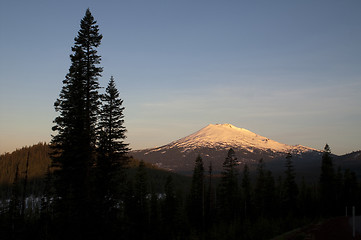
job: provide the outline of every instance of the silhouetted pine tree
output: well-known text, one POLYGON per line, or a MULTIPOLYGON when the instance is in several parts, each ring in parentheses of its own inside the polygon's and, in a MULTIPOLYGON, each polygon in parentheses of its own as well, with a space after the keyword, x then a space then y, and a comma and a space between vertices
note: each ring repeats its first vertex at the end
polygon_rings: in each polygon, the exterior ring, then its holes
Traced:
POLYGON ((330 145, 326 144, 323 151, 322 160, 320 179, 320 193, 321 209, 322 213, 326 216, 331 216, 333 211, 332 207, 334 206, 335 202, 335 174, 331 155, 331 151, 329 146, 330 145))
POLYGON ((20 236, 19 235, 21 227, 22 221, 21 214, 20 216, 21 211, 20 190, 19 162, 17 165, 11 193, 11 198, 9 204, 9 213, 8 211, 10 227, 11 239, 15 239, 20 236))
POLYGON ((189 205, 188 210, 190 222, 198 231, 204 228, 205 205, 204 170, 203 161, 199 154, 195 161, 194 171, 193 172, 192 181, 189 198, 189 205))
POLYGON ((274 217, 277 212, 277 203, 279 199, 277 198, 275 181, 271 171, 265 169, 265 165, 262 158, 260 160, 257 167, 256 183, 254 191, 254 201, 256 213, 259 217, 274 217))
POLYGON ((223 164, 223 169, 221 179, 219 192, 220 196, 219 195, 220 209, 220 213, 225 219, 232 220, 236 218, 239 213, 239 209, 240 195, 238 185, 238 170, 236 169, 237 163, 237 159, 234 150, 230 149, 225 160, 223 164))
POLYGON ((80 238, 88 234, 92 230, 87 227, 87 216, 92 212, 89 211, 90 191, 90 170, 95 161, 96 131, 97 115, 100 102, 98 91, 99 87, 98 78, 101 74, 102 68, 98 66, 101 58, 97 53, 96 49, 101 43, 102 36, 99 32, 98 26, 89 9, 87 9, 85 15, 81 21, 80 28, 73 47, 72 46, 71 64, 58 99, 54 105, 56 110, 60 115, 54 119, 55 126, 51 129, 56 132, 52 139, 51 144, 53 151, 51 156, 53 164, 56 168, 55 174, 56 178, 55 187, 58 195, 57 208, 58 216, 61 218, 65 228, 58 231, 65 237, 80 238))
POLYGON ((24 220, 25 218, 26 200, 27 193, 28 177, 29 161, 30 151, 28 151, 26 164, 25 173, 23 184, 22 202, 21 207, 21 216, 24 220))
POLYGON ((128 161, 128 156, 126 155, 129 150, 128 145, 124 143, 126 129, 123 125, 124 121, 124 117, 123 113, 124 107, 122 106, 123 100, 120 99, 118 90, 116 88, 114 79, 112 76, 106 89, 106 93, 101 97, 102 101, 102 106, 100 111, 99 128, 99 134, 98 153, 96 169, 96 178, 95 187, 96 185, 95 198, 97 199, 95 207, 99 210, 99 214, 98 218, 104 227, 109 226, 110 215, 113 214, 116 209, 116 204, 122 202, 121 195, 124 190, 125 178, 125 173, 124 168, 128 161))
POLYGON ((292 160, 292 156, 289 152, 286 157, 286 161, 285 168, 286 166, 285 175, 284 188, 283 205, 285 212, 286 213, 291 214, 295 213, 297 204, 298 191, 298 187, 295 180, 295 172, 292 160))

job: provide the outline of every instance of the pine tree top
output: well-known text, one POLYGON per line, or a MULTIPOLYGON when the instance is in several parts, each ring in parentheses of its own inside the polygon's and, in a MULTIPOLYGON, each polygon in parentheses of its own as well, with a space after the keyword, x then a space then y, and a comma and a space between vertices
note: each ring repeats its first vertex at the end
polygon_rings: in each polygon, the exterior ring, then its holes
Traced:
POLYGON ((81 21, 80 25, 80 29, 78 32, 78 36, 74 39, 76 45, 84 47, 97 47, 100 45, 102 37, 103 37, 99 32, 99 26, 95 24, 97 23, 97 22, 92 15, 89 8, 86 11, 85 15, 81 21))

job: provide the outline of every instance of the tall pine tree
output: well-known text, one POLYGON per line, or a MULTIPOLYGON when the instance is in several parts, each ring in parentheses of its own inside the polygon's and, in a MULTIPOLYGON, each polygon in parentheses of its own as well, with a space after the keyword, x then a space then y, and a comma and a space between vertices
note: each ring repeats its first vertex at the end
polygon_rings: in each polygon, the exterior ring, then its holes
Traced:
POLYGON ((124 121, 124 114, 123 116, 124 107, 122 106, 123 100, 119 98, 119 93, 115 85, 114 79, 112 76, 106 89, 106 93, 102 97, 102 106, 100 111, 99 130, 99 136, 96 178, 96 197, 99 201, 99 208, 104 217, 108 218, 107 215, 121 199, 121 189, 118 188, 124 186, 125 178, 125 172, 123 171, 128 160, 127 153, 129 151, 128 144, 124 143, 126 129, 123 125, 124 121))
POLYGON ((321 207, 322 213, 326 216, 328 216, 332 214, 332 208, 335 202, 335 194, 334 190, 335 184, 335 175, 333 163, 331 155, 331 151, 329 146, 330 145, 326 144, 323 151, 322 160, 321 170, 320 181, 320 193, 321 207))
POLYGON ((72 48, 73 54, 70 55, 71 63, 68 74, 63 82, 63 86, 59 96, 54 105, 56 110, 60 115, 54 119, 55 126, 51 129, 57 133, 53 136, 51 143, 53 150, 51 156, 55 170, 56 180, 55 185, 58 198, 57 204, 59 215, 63 217, 62 222, 68 227, 67 231, 61 231, 66 234, 73 231, 72 237, 83 237, 86 230, 86 221, 89 211, 90 171, 95 161, 96 131, 97 115, 99 109, 100 99, 98 92, 99 87, 98 78, 101 74, 102 68, 98 66, 101 59, 97 52, 96 48, 100 46, 102 36, 99 32, 98 26, 89 9, 87 9, 85 15, 81 21, 80 28, 73 47, 72 48), (76 229, 81 235, 77 236, 76 229))
POLYGON ((220 201, 221 215, 224 215, 224 219, 234 220, 239 213, 239 208, 240 194, 238 184, 238 170, 236 169, 237 163, 237 159, 234 150, 231 148, 228 152, 227 156, 223 164, 223 168, 220 185, 220 201))
POLYGON ((203 160, 199 154, 196 159, 193 173, 189 199, 189 205, 188 210, 191 223, 197 230, 201 230, 204 226, 205 204, 205 200, 204 195, 205 197, 204 180, 204 169, 203 160))
POLYGON ((292 156, 289 152, 286 157, 286 163, 285 167, 286 167, 285 173, 284 192, 283 201, 284 199, 284 207, 287 213, 290 214, 294 213, 295 210, 297 205, 298 187, 295 180, 295 173, 292 160, 292 156))

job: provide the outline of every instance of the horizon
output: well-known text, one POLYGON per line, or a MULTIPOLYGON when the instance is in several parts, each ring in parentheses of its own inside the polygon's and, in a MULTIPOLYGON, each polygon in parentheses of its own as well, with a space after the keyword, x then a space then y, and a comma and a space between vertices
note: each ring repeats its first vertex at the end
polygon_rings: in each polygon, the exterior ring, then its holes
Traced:
POLYGON ((57 115, 53 106, 60 93, 62 82, 70 66, 69 55, 82 18, 88 6, 98 24, 103 39, 98 52, 102 59, 100 66, 105 68, 99 83, 103 88, 113 75, 124 104, 125 126, 128 131, 125 141, 133 149, 143 149, 161 146, 191 134, 212 123, 228 123, 288 145, 301 145, 321 150, 328 143, 333 153, 339 155, 361 150, 361 45, 361 2, 315 1, 290 2, 280 1, 254 3, 232 2, 227 3, 212 1, 164 3, 160 1, 116 2, 104 1, 100 3, 84 0, 74 2, 66 0, 61 2, 23 1, 1 3, 0 14, 1 43, 0 72, 0 154, 41 142, 50 142, 52 122, 57 115))
MULTIPOLYGON (((292 147, 296 147, 298 146, 310 148, 319 151, 323 151, 323 147, 322 149, 316 149, 309 146, 302 145, 300 144, 290 145, 286 143, 280 142, 277 141, 271 138, 266 137, 268 136, 263 136, 255 132, 253 132, 245 128, 240 128, 230 123, 211 123, 194 132, 189 134, 178 139, 172 140, 172 141, 159 146, 155 146, 147 148, 136 149, 132 149, 129 151, 138 151, 150 149, 153 149, 165 146, 173 142, 176 142, 184 138, 186 138, 197 133, 198 132, 211 126, 229 126, 238 130, 239 129, 248 131, 257 135, 260 137, 264 137, 277 142, 281 144, 285 144, 292 147)), ((29 145, 23 146, 14 150, 10 152, 8 152, 0 153, 0 155, 11 153, 14 151, 21 150, 19 149, 30 147, 34 145, 42 143, 45 144, 50 144, 49 142, 43 141, 38 141, 40 142, 29 145)), ((354 152, 361 151, 361 149, 357 150, 353 150, 353 151, 342 154, 337 154, 332 152, 332 148, 330 147, 332 154, 339 156, 345 155, 354 152)))

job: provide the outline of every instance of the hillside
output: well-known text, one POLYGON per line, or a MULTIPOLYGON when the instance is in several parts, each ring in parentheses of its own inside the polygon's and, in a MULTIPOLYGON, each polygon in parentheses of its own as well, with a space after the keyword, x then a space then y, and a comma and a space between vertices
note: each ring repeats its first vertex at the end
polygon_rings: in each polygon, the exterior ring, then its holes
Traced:
POLYGON ((43 186, 43 182, 42 180, 45 175, 47 171, 48 167, 51 163, 49 156, 50 151, 49 146, 45 143, 39 143, 29 147, 24 147, 13 152, 0 155, 0 197, 4 196, 8 196, 10 194, 10 190, 9 186, 13 183, 15 176, 17 165, 19 168, 19 175, 20 179, 24 178, 26 169, 27 156, 29 155, 28 177, 29 181, 29 187, 32 193, 36 194, 40 191, 42 191, 43 186))
MULTIPOLYGON (((0 199, 8 197, 10 194, 11 186, 14 180, 17 164, 19 167, 19 175, 20 179, 23 179, 25 175, 27 156, 29 152, 29 165, 28 174, 30 194, 40 195, 43 190, 44 185, 43 180, 47 171, 48 167, 51 163, 51 160, 49 156, 50 150, 49 145, 45 143, 39 143, 29 147, 24 147, 13 152, 0 155, 0 199)), ((148 183, 148 187, 154 191, 158 192, 162 192, 166 179, 171 174, 175 185, 178 190, 183 192, 187 191, 188 186, 190 181, 189 177, 173 173, 160 168, 146 162, 146 169, 149 180, 148 183)), ((128 168, 128 175, 129 179, 132 179, 139 164, 139 160, 132 158, 131 157, 128 168)))

